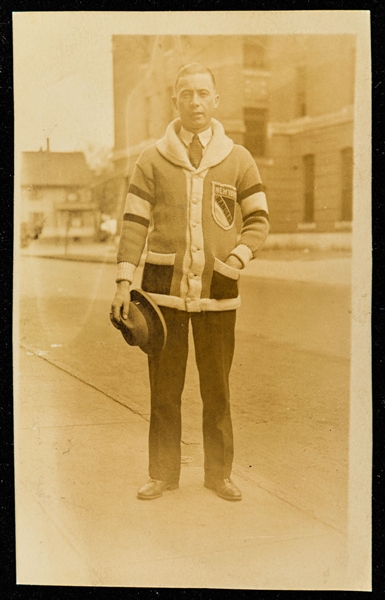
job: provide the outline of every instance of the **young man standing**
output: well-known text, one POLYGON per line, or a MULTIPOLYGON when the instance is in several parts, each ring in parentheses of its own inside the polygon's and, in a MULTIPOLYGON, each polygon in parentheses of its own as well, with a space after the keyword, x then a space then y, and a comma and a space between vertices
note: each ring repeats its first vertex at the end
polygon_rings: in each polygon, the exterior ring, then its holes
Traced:
POLYGON ((162 311, 167 327, 168 334, 166 346, 159 355, 148 359, 151 394, 151 412, 149 436, 149 481, 139 490, 138 499, 153 499, 161 496, 164 490, 178 488, 181 464, 181 397, 184 385, 188 348, 188 327, 191 320, 203 407, 204 485, 226 500, 242 500, 241 492, 230 478, 233 458, 233 435, 230 411, 229 376, 233 356, 236 310, 240 304, 238 285, 240 271, 262 248, 269 230, 267 204, 258 170, 250 153, 227 137, 222 126, 213 116, 219 101, 213 73, 198 62, 182 67, 177 77, 173 102, 180 118, 170 123, 163 138, 143 151, 135 166, 126 201, 118 257, 117 290, 111 308, 113 322, 117 326, 129 314, 130 286, 148 235, 148 250, 142 278, 142 289, 151 295, 162 311), (241 209, 243 225, 239 241, 235 225, 235 211, 237 202, 241 209))

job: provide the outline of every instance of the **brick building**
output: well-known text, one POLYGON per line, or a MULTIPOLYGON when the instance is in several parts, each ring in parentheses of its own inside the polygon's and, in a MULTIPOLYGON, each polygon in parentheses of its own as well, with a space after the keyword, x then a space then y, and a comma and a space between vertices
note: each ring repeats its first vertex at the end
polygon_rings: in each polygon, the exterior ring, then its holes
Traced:
POLYGON ((355 70, 355 37, 346 35, 280 36, 135 36, 113 35, 113 58, 115 137, 114 160, 117 176, 120 180, 120 211, 122 209, 127 183, 136 159, 143 148, 162 136, 168 123, 177 116, 172 108, 171 99, 176 73, 183 64, 196 61, 208 66, 215 74, 220 100, 217 117, 224 125, 227 135, 250 150, 258 165, 266 188, 270 212, 272 232, 333 231, 351 228, 352 213, 353 161, 353 114, 355 70))

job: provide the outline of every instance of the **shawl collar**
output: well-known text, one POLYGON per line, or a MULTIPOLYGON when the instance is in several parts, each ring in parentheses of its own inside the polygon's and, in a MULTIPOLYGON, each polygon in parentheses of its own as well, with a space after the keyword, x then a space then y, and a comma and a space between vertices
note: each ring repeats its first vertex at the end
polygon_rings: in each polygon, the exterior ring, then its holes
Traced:
POLYGON ((225 135, 224 129, 221 123, 213 118, 211 123, 213 132, 213 136, 207 147, 206 151, 198 168, 196 169, 191 165, 187 155, 185 146, 178 136, 181 124, 179 118, 171 122, 166 129, 165 136, 158 141, 155 145, 160 154, 174 164, 197 174, 222 162, 230 153, 233 147, 233 141, 225 135))

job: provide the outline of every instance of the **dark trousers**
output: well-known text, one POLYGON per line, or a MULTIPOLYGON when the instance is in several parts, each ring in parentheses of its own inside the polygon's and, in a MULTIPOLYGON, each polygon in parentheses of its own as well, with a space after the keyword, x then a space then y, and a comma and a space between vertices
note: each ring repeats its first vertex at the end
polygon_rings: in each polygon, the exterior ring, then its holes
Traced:
POLYGON ((167 326, 167 343, 161 354, 155 357, 149 357, 149 366, 151 397, 151 412, 149 438, 149 473, 151 478, 178 482, 181 468, 181 398, 184 386, 188 351, 188 329, 190 319, 192 324, 196 361, 199 373, 201 397, 203 402, 203 438, 205 474, 207 478, 228 478, 231 472, 233 457, 233 436, 230 409, 229 376, 234 350, 235 311, 190 313, 169 308, 161 307, 167 326))

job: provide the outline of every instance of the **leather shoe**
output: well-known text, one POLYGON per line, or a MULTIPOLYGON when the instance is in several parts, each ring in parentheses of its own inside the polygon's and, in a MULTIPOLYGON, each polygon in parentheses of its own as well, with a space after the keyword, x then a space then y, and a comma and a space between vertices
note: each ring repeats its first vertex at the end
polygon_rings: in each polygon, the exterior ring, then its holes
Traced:
POLYGON ((216 492, 218 496, 226 500, 233 501, 238 501, 242 499, 242 494, 238 487, 233 483, 231 479, 205 479, 204 486, 207 488, 216 492))
POLYGON ((155 499, 161 497, 165 490, 176 490, 179 486, 179 482, 173 482, 158 480, 152 478, 143 486, 142 486, 138 492, 137 496, 139 499, 148 500, 155 499))

